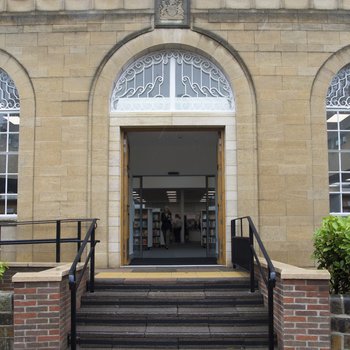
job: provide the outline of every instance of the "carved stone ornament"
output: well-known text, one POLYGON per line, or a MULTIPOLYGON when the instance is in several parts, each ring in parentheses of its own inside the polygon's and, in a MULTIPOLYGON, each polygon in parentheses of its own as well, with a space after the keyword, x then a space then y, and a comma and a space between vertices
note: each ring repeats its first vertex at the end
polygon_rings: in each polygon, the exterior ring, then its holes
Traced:
POLYGON ((190 7, 189 0, 155 0, 155 27, 189 27, 189 11, 190 7))

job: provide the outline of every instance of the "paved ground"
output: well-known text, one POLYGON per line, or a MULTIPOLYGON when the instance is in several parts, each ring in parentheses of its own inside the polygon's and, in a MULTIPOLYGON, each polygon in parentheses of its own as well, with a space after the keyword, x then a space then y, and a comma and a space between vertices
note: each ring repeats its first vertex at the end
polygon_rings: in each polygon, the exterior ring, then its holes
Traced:
POLYGON ((248 273, 231 269, 226 267, 218 266, 201 266, 197 267, 185 266, 178 267, 174 266, 166 267, 167 266, 157 267, 143 267, 133 266, 131 267, 124 267, 116 269, 111 269, 97 270, 96 278, 99 279, 169 279, 182 279, 184 278, 193 279, 214 278, 212 279, 225 278, 236 278, 249 277, 248 273))

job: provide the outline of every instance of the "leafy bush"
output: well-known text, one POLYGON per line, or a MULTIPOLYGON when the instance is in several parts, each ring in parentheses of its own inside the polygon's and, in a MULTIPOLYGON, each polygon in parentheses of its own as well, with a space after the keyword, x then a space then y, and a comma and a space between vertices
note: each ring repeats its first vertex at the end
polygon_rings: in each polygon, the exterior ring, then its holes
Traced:
POLYGON ((4 262, 0 262, 0 278, 1 280, 3 276, 8 267, 6 263, 4 262))
POLYGON ((350 292, 350 217, 343 217, 329 216, 324 218, 321 227, 315 231, 314 238, 314 256, 316 259, 318 268, 325 268, 330 272, 331 278, 330 282, 331 286, 330 293, 343 294, 350 292))

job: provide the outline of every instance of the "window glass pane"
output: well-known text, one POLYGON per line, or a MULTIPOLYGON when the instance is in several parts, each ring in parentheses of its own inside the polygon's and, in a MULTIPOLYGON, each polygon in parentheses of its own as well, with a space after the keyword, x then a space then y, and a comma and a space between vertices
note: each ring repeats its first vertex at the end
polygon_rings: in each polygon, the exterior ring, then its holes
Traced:
POLYGON ((17 173, 18 171, 18 157, 17 153, 16 155, 9 154, 8 157, 8 173, 17 173))
POLYGON ((17 176, 18 175, 9 175, 8 178, 8 182, 7 193, 13 193, 17 194, 18 181, 17 176))
POLYGON ((6 173, 6 155, 1 155, 0 153, 0 173, 6 173))
POLYGON ((339 156, 337 152, 329 152, 328 158, 329 162, 329 171, 339 171, 339 156))
POLYGON ((7 134, 2 134, 4 133, 0 134, 0 152, 6 152, 7 150, 7 134))
POLYGON ((5 196, 0 196, 0 215, 4 215, 5 213, 5 196))
POLYGON ((6 185, 5 187, 6 183, 6 175, 0 175, 0 194, 4 194, 5 193, 6 185))
POLYGON ((346 152, 342 152, 341 155, 341 170, 344 171, 350 171, 350 153, 346 152))
POLYGON ((330 194, 330 212, 340 212, 340 194, 330 194))
POLYGON ((338 114, 333 111, 328 111, 327 114, 327 129, 330 130, 337 130, 338 128, 337 119, 338 121, 337 115, 338 114))
POLYGON ((350 150, 350 133, 348 132, 343 132, 345 131, 341 132, 340 133, 340 146, 342 150, 350 150))
POLYGON ((337 173, 330 173, 329 176, 329 191, 332 192, 339 192, 340 190, 340 185, 339 174, 337 173))
POLYGON ((350 114, 348 113, 339 113, 339 116, 340 130, 350 130, 350 114))
POLYGON ((350 212, 350 194, 345 194, 347 195, 343 195, 342 202, 343 208, 343 212, 350 212))
POLYGON ((331 150, 338 150, 339 145, 338 138, 338 132, 336 131, 329 131, 328 134, 328 149, 331 150))
POLYGON ((18 152, 19 138, 19 134, 9 134, 9 151, 12 152, 18 152))
POLYGON ((7 114, 0 113, 0 132, 6 132, 7 130, 7 114))
POLYGON ((7 199, 7 214, 17 214, 17 196, 8 196, 7 199))

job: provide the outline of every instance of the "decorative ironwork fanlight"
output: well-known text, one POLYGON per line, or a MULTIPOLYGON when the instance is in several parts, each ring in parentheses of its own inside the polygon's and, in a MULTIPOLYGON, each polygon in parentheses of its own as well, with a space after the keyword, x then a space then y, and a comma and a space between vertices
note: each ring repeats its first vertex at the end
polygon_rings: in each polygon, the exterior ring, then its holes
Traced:
POLYGON ((340 70, 337 75, 336 74, 332 80, 327 93, 326 102, 327 109, 350 109, 350 65, 347 66, 340 70))
POLYGON ((0 109, 3 110, 19 110, 20 108, 20 104, 19 95, 16 87, 13 81, 5 71, 0 68, 0 109))
POLYGON ((111 97, 111 111, 234 111, 234 100, 230 84, 219 68, 212 62, 200 55, 180 50, 165 50, 146 55, 137 60, 126 69, 115 83, 111 97))

